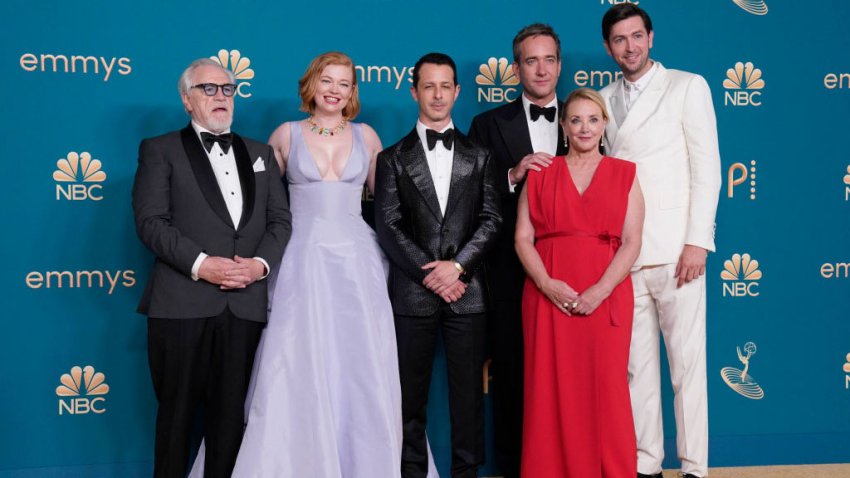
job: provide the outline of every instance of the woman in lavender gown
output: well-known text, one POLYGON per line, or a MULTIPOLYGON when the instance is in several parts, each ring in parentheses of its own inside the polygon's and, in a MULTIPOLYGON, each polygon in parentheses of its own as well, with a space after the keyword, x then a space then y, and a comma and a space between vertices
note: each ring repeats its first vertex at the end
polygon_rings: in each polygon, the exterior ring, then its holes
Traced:
POLYGON ((288 180, 294 231, 279 269, 270 282, 269 320, 259 349, 247 406, 247 426, 233 476, 350 478, 397 477, 400 473, 401 442, 400 391, 393 320, 387 289, 383 258, 374 234, 361 215, 361 196, 364 183, 373 188, 376 157, 382 146, 377 134, 368 125, 349 122, 359 113, 356 74, 350 57, 333 51, 316 57, 299 82, 302 110, 311 115, 305 120, 283 124, 272 133, 269 141, 288 180))

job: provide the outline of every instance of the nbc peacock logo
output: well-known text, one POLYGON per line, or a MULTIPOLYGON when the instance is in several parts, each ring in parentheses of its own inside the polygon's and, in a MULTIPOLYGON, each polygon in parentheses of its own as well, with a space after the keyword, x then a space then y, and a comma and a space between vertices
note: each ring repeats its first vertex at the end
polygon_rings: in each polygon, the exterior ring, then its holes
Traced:
POLYGON ((762 91, 765 87, 765 80, 762 78, 763 74, 761 69, 755 67, 753 63, 749 61, 745 63, 740 61, 735 64, 733 68, 729 68, 726 73, 726 77, 723 82, 723 86, 726 90, 724 97, 724 104, 727 106, 752 106, 757 107, 762 105, 761 97, 762 91))
POLYGON ((734 3, 744 10, 754 15, 766 15, 768 12, 768 7, 764 0, 733 0, 734 3))
POLYGON ((845 358, 845 362, 843 366, 843 370, 845 374, 845 389, 846 389, 850 390, 850 353, 848 353, 845 358))
POLYGON ((89 152, 69 152, 66 157, 59 159, 56 164, 57 168, 53 173, 53 178, 56 183, 56 201, 63 200, 79 201, 86 200, 98 201, 103 200, 101 183, 106 180, 107 175, 102 169, 102 162, 98 159, 93 159, 89 152))
POLYGON ((209 57, 234 74, 237 84, 237 93, 240 97, 247 98, 253 95, 247 90, 251 87, 251 83, 245 80, 252 80, 255 75, 254 70, 250 68, 251 62, 249 58, 242 55, 239 50, 231 50, 221 49, 216 56, 209 57))
POLYGON ((759 262, 751 257, 748 253, 741 254, 735 253, 732 258, 724 262, 724 269, 719 276, 723 279, 723 296, 739 297, 746 296, 750 296, 754 297, 759 295, 759 281, 762 277, 762 272, 759 268, 759 262))
POLYGON ((751 399, 758 400, 764 398, 764 392, 762 388, 748 372, 751 358, 756 354, 757 350, 756 344, 752 342, 747 342, 744 346, 743 354, 740 347, 737 347, 737 353, 739 361, 744 365, 744 369, 739 369, 732 367, 724 367, 720 373, 722 378, 727 385, 736 392, 745 397, 751 399))
POLYGON ((478 102, 498 103, 514 101, 516 97, 517 90, 516 86, 520 83, 518 76, 515 75, 508 59, 504 57, 499 58, 491 57, 487 62, 480 65, 479 72, 476 76, 475 81, 479 85, 478 92, 478 102))
POLYGON ((848 165, 846 169, 846 173, 843 178, 843 182, 845 187, 845 201, 850 201, 850 165, 848 165))
POLYGON ((101 414, 105 412, 105 397, 111 388, 105 382, 105 375, 101 372, 96 372, 93 366, 87 364, 85 367, 75 366, 71 368, 70 373, 65 373, 60 376, 60 384, 56 389, 56 394, 59 398, 58 411, 59 415, 82 415, 90 413, 101 414))

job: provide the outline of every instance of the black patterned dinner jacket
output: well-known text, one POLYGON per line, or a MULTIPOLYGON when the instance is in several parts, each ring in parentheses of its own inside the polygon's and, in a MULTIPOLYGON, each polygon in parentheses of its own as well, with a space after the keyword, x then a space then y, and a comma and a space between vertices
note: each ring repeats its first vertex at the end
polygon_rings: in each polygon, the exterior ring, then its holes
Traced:
POLYGON ((434 185, 420 139, 415 128, 408 135, 379 154, 377 163, 375 201, 376 228, 379 241, 392 263, 389 288, 394 311, 398 315, 425 316, 435 313, 444 301, 421 284, 427 273, 421 266, 435 260, 455 260, 463 266, 468 287, 461 299, 450 306, 455 314, 472 314, 486 312, 483 257, 495 242, 502 223, 493 167, 488 152, 475 145, 464 135, 456 131, 450 187, 445 216, 441 212, 434 185))

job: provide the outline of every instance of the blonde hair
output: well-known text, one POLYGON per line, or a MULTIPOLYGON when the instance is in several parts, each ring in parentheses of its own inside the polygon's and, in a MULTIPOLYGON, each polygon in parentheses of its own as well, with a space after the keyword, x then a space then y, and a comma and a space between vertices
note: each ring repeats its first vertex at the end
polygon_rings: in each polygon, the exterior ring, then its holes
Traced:
POLYGON ((300 110, 309 114, 313 114, 315 110, 314 98, 318 88, 319 78, 326 66, 333 65, 339 65, 351 67, 352 76, 353 80, 352 85, 352 94, 342 111, 343 118, 347 120, 351 120, 355 118, 360 111, 360 104, 357 85, 357 76, 353 62, 350 57, 340 52, 326 52, 313 59, 304 74, 299 81, 299 95, 301 99, 301 105, 300 110))
POLYGON ((579 88, 572 91, 565 100, 564 105, 561 112, 561 116, 560 120, 562 121, 566 118, 568 106, 574 102, 581 99, 590 101, 596 104, 601 110, 603 119, 608 122, 609 118, 605 102, 601 95, 595 90, 588 88, 579 88))

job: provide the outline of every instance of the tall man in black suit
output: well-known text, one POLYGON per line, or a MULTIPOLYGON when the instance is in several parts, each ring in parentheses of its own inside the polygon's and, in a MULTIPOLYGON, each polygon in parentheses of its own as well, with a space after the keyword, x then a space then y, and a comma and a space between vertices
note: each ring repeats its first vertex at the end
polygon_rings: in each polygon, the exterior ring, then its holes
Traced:
POLYGON ((178 84, 184 107, 192 121, 184 129, 142 141, 133 191, 133 203, 137 233, 144 244, 155 254, 156 260, 138 310, 148 316, 148 342, 150 371, 159 406, 157 415, 154 476, 183 478, 187 473, 190 430, 202 403, 204 408, 205 468, 207 477, 230 477, 242 438, 244 401, 257 345, 266 320, 267 286, 262 280, 280 259, 291 232, 291 218, 272 147, 230 133, 235 88, 233 74, 208 58, 194 61, 184 72, 178 84))
POLYGON ((483 460, 483 393, 481 381, 485 327, 485 293, 483 257, 495 242, 501 223, 494 173, 489 155, 454 129, 451 117, 452 106, 459 93, 455 65, 451 58, 441 53, 431 53, 422 57, 414 66, 412 94, 419 106, 419 120, 413 130, 399 142, 380 153, 377 162, 375 204, 378 239, 391 261, 390 295, 394 310, 401 378, 403 427, 402 478, 424 478, 429 470, 425 431, 427 401, 437 334, 441 332, 446 352, 449 382, 449 402, 452 430, 452 478, 474 478, 483 460))
POLYGON ((562 132, 557 120, 560 106, 555 91, 561 69, 560 40, 550 26, 536 23, 519 30, 513 41, 513 72, 518 76, 523 87, 521 99, 482 113, 474 118, 469 133, 469 138, 490 150, 498 178, 497 187, 501 197, 501 209, 504 223, 496 248, 486 257, 488 285, 491 297, 488 337, 490 342, 492 389, 494 413, 496 460, 506 478, 519 478, 521 457, 523 398, 523 342, 521 312, 521 300, 525 274, 514 250, 514 235, 519 194, 528 169, 539 170, 550 165, 553 156, 566 154, 562 132))

